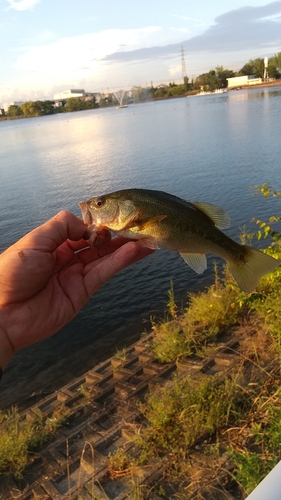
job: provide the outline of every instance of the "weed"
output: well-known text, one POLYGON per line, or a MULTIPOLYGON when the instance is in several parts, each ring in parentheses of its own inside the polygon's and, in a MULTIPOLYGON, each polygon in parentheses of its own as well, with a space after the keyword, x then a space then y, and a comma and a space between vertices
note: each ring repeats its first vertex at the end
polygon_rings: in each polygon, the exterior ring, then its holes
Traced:
POLYGON ((130 466, 128 457, 126 452, 124 448, 118 448, 114 453, 110 453, 109 456, 109 471, 111 478, 121 477, 130 473, 130 466))
POLYGON ((218 377, 198 374, 196 379, 190 376, 181 381, 176 377, 168 385, 150 392, 144 404, 140 404, 140 409, 149 423, 143 432, 141 444, 145 451, 152 450, 157 456, 165 450, 169 450, 179 457, 185 455, 185 450, 206 433, 211 434, 220 426, 225 426, 233 413, 237 414, 236 402, 239 400, 237 387, 230 378, 223 380, 218 377))
POLYGON ((129 497, 128 496, 129 500, 144 500, 144 498, 141 485, 139 479, 137 478, 132 478, 131 483, 131 493, 129 497))
POLYGON ((170 280, 170 288, 168 291, 168 297, 169 299, 167 304, 168 308, 168 311, 172 319, 176 320, 178 313, 178 308, 175 302, 175 299, 173 282, 174 281, 170 280))
POLYGON ((118 350, 118 348, 115 355, 120 361, 125 362, 127 359, 127 352, 126 348, 125 348, 118 350))
POLYGON ((188 354, 192 354, 192 349, 187 343, 183 335, 180 323, 175 321, 170 321, 152 325, 152 328, 154 335, 152 342, 152 350, 154 355, 158 361, 163 362, 171 362, 175 360, 178 356, 184 353, 188 354))
POLYGON ((217 278, 214 284, 206 291, 196 294, 189 294, 189 305, 183 314, 176 319, 169 321, 164 321, 151 326, 155 334, 152 341, 152 350, 157 360, 161 362, 170 362, 176 360, 178 356, 196 354, 200 356, 205 354, 205 349, 206 345, 211 343, 217 338, 218 334, 228 327, 237 323, 239 316, 243 314, 244 306, 243 294, 234 286, 226 280, 226 285, 221 284, 217 278))
POLYGON ((20 477, 22 472, 26 465, 28 452, 28 445, 33 435, 33 426, 31 422, 27 422, 23 425, 20 421, 20 415, 14 407, 6 413, 1 412, 0 417, 1 430, 0 437, 0 471, 1 473, 9 471, 13 473, 16 477, 20 477))
MULTIPOLYGON (((255 238, 258 240, 271 238, 271 243, 270 247, 273 248, 280 245, 281 239, 281 230, 279 226, 277 231, 275 228, 275 224, 281 222, 281 216, 277 216, 273 215, 275 216, 271 216, 267 222, 255 218, 251 219, 258 225, 259 229, 256 233, 249 235, 251 239, 255 238)), ((271 186, 267 183, 265 183, 261 186, 253 186, 252 189, 255 190, 255 195, 262 195, 266 198, 274 197, 281 198, 281 193, 271 188, 271 186)))
POLYGON ((281 458, 280 444, 281 428, 281 410, 280 406, 281 398, 281 392, 279 387, 275 390, 274 394, 267 394, 275 388, 274 384, 269 386, 265 384, 257 397, 253 398, 253 405, 243 430, 244 440, 242 443, 240 438, 232 442, 228 449, 228 454, 235 465, 235 470, 234 474, 236 479, 243 487, 246 492, 250 493, 278 462, 281 458), (251 422, 253 415, 255 420, 251 422))
POLYGON ((250 493, 257 485, 267 474, 270 470, 267 463, 261 460, 260 454, 255 452, 251 453, 246 450, 242 452, 237 452, 232 448, 230 448, 229 453, 232 459, 236 465, 235 478, 243 487, 247 493, 250 493))
POLYGON ((220 331, 236 323, 239 314, 241 314, 241 308, 237 299, 241 293, 236 289, 226 283, 226 285, 212 285, 207 291, 197 294, 190 294, 190 304, 183 319, 187 336, 196 334, 200 341, 209 340, 214 340, 220 331))
POLYGON ((83 396, 85 396, 85 387, 82 383, 77 389, 78 392, 83 396))
POLYGON ((29 452, 35 449, 51 438, 54 433, 62 424, 71 412, 62 405, 59 409, 55 410, 51 416, 44 420, 39 409, 37 409, 38 420, 34 421, 30 421, 22 420, 20 415, 15 406, 7 412, 0 412, 0 474, 7 473, 13 474, 15 477, 20 478, 24 469, 27 465, 29 452))

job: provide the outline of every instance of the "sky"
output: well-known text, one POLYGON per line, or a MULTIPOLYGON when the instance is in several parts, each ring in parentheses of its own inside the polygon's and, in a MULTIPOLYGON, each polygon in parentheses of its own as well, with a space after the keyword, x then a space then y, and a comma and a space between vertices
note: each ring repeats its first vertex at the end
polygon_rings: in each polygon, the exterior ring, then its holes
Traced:
POLYGON ((191 79, 218 66, 237 71, 247 62, 258 57, 270 57, 281 51, 281 1, 254 0, 54 0, 0 0, 0 105, 8 102, 42 99, 52 99, 55 93, 72 88, 82 88, 90 92, 99 92, 130 88, 134 85, 145 86, 171 82, 182 83, 182 46, 187 77, 191 79))

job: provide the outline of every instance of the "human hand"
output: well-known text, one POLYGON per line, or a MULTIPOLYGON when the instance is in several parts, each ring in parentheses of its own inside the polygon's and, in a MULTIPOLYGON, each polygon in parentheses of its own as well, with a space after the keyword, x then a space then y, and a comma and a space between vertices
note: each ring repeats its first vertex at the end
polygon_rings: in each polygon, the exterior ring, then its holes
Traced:
POLYGON ((120 237, 110 238, 110 233, 99 248, 90 248, 83 237, 88 226, 70 212, 62 211, 44 224, 26 235, 0 255, 0 366, 3 370, 13 354, 23 347, 30 345, 50 336, 71 320, 92 295, 108 280, 122 269, 153 252, 136 241, 129 241, 120 237))

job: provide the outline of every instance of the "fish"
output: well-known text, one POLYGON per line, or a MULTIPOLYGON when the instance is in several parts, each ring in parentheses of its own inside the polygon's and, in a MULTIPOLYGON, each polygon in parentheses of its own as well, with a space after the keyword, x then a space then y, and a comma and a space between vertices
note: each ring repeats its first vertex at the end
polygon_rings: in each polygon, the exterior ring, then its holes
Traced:
POLYGON ((134 188, 116 191, 100 196, 95 196, 84 202, 79 202, 83 220, 88 226, 87 237, 93 231, 97 233, 94 239, 105 228, 122 237, 139 240, 144 245, 154 250, 160 247, 180 253, 186 263, 198 274, 203 273, 207 267, 206 253, 214 254, 227 262, 230 271, 240 288, 246 293, 250 293, 256 288, 261 277, 266 274, 275 270, 281 264, 278 260, 261 251, 246 245, 239 244, 225 234, 221 229, 227 229, 231 223, 228 215, 221 207, 205 202, 192 202, 162 191, 134 188))

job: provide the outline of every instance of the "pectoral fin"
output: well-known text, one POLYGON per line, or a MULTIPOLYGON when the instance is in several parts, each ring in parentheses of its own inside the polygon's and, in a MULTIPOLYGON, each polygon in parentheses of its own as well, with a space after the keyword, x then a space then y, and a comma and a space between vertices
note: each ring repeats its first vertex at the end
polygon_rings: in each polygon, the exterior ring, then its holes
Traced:
POLYGON ((206 255, 204 254, 181 253, 181 255, 185 261, 196 273, 201 274, 206 270, 207 266, 207 262, 206 255))
POLYGON ((144 246, 150 248, 150 249, 155 250, 159 248, 158 246, 158 242, 156 238, 150 237, 144 237, 139 240, 144 246))
POLYGON ((134 220, 130 226, 130 229, 135 230, 142 231, 157 223, 161 221, 167 217, 166 215, 160 215, 158 216, 146 218, 139 220, 134 220))

